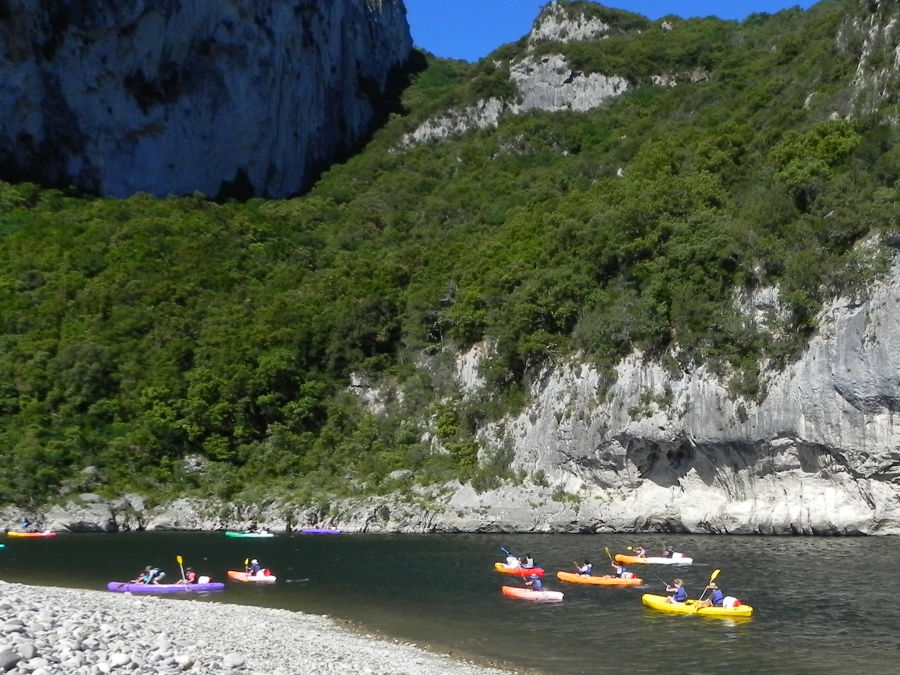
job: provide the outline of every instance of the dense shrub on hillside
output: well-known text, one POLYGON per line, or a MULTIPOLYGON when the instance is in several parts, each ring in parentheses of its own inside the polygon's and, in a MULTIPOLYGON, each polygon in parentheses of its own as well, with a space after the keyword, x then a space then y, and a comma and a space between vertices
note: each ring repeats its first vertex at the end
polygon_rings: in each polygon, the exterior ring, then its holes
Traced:
MULTIPOLYGON (((580 68, 621 71, 638 81, 667 70, 703 69, 707 77, 670 88, 646 86, 591 112, 507 117, 496 130, 474 132, 449 142, 397 151, 400 136, 439 107, 509 92, 504 70, 487 61, 473 66, 435 59, 404 94, 407 115, 394 115, 360 154, 326 172, 309 195, 288 201, 214 204, 199 196, 158 200, 141 194, 124 200, 86 198, 28 185, 0 185, 0 431, 7 461, 0 465, 0 500, 27 503, 90 490, 114 494, 135 488, 158 496, 189 491, 222 497, 288 491, 300 502, 329 494, 390 491, 414 475, 419 481, 468 480, 482 490, 507 473, 509 450, 478 447, 476 431, 522 402, 527 383, 545 364, 578 353, 605 370, 635 348, 654 356, 704 362, 731 374, 735 395, 758 396, 760 362, 783 363, 797 354, 814 328, 814 315, 828 294, 860 290, 885 261, 856 246, 871 234, 896 234, 900 177, 899 130, 876 119, 829 120, 854 72, 855 60, 833 44, 842 4, 822 3, 813 11, 754 17, 742 25, 711 20, 677 21, 673 31, 632 31, 603 42, 566 45, 565 52, 580 68), (452 354, 487 337, 493 348, 483 370, 489 388, 473 401, 460 396, 452 381, 452 354), (762 331, 739 312, 734 290, 777 285, 784 308, 777 331, 762 331), (352 374, 373 384, 370 389, 348 388, 352 374)), ((521 41, 499 53, 506 60, 525 47, 521 41)))

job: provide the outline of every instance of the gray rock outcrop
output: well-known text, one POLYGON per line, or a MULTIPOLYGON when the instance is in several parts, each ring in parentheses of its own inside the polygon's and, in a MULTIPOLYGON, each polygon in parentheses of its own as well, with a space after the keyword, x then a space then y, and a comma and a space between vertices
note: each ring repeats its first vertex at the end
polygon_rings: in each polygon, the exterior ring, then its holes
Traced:
POLYGON ((9 0, 0 5, 0 168, 6 179, 33 179, 45 184, 72 185, 108 196, 125 196, 141 191, 161 196, 199 192, 211 196, 287 196, 301 192, 319 170, 360 142, 367 134, 393 74, 405 65, 412 48, 402 0, 298 0, 290 4, 271 0, 129 0, 88 3, 48 3, 37 0, 9 0))

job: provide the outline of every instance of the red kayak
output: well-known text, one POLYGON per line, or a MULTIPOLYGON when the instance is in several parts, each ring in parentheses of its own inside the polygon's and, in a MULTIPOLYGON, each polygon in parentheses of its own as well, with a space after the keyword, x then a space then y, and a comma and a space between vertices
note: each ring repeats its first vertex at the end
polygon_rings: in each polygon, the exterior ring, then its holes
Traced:
POLYGON ((515 568, 509 568, 504 563, 496 562, 494 566, 498 572, 515 575, 523 577, 527 577, 533 574, 537 575, 539 577, 543 576, 545 572, 543 568, 523 568, 519 567, 515 568))

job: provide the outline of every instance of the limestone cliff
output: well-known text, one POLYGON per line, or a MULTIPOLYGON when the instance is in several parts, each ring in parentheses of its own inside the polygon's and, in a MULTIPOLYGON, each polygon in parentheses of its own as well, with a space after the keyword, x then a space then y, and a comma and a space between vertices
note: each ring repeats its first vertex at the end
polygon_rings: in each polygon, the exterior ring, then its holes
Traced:
POLYGON ((123 0, 119 2, 50 3, 39 0, 6 0, 0 10, 0 177, 75 186, 105 195, 125 196, 140 190, 161 196, 199 191, 207 195, 284 197, 301 191, 322 167, 356 146, 365 137, 393 76, 411 54, 411 41, 402 0, 295 0, 287 3, 274 0, 123 0))

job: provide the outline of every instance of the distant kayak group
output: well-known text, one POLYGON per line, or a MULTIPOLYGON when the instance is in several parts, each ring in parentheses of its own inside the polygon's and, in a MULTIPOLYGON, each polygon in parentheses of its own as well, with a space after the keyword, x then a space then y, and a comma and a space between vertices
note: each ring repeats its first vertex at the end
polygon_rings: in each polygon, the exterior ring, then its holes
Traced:
MULTIPOLYGON (((677 578, 667 583, 654 574, 666 587, 666 595, 644 593, 641 598, 642 604, 651 609, 672 614, 692 614, 711 617, 750 617, 754 608, 744 604, 737 598, 726 595, 716 582, 721 570, 714 569, 706 586, 698 599, 690 599, 683 579, 677 578)), ((563 582, 599 586, 633 587, 644 585, 644 580, 628 569, 625 565, 693 565, 693 559, 675 551, 671 546, 665 546, 660 556, 653 556, 641 546, 633 547, 628 546, 625 553, 611 555, 608 546, 604 549, 614 573, 595 576, 591 560, 573 561, 574 572, 562 570, 556 572, 556 578, 563 582)), ((501 590, 503 596, 535 602, 558 602, 564 599, 564 592, 544 588, 543 579, 546 570, 534 563, 534 557, 529 553, 519 557, 500 547, 506 558, 503 562, 497 562, 493 565, 498 572, 523 578, 524 586, 502 585, 501 590)))

